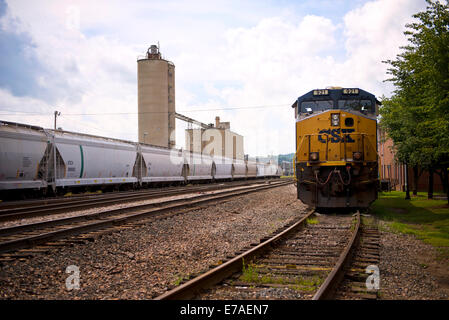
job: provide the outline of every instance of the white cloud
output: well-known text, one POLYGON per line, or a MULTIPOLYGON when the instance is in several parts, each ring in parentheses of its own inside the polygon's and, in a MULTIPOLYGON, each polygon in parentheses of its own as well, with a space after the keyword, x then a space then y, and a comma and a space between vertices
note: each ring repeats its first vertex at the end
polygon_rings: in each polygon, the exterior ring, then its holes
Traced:
MULTIPOLYGON (((35 45, 28 51, 37 57, 47 70, 38 79, 38 83, 54 93, 54 98, 44 101, 33 98, 15 97, 6 90, 0 90, 0 110, 39 111, 47 116, 0 116, 4 119, 52 127, 52 113, 56 108, 63 113, 58 122, 64 129, 133 140, 137 139, 137 55, 143 54, 147 46, 160 40, 163 55, 176 64, 176 106, 187 115, 207 123, 214 122, 216 114, 224 121, 231 121, 231 129, 245 136, 245 152, 251 155, 285 153, 294 151, 294 116, 290 106, 297 97, 315 88, 337 85, 363 88, 378 95, 391 93, 391 86, 382 82, 387 76, 381 60, 394 58, 405 39, 402 33, 412 14, 424 8, 424 0, 375 0, 350 11, 338 21, 323 16, 300 13, 269 7, 261 9, 247 3, 242 10, 238 2, 164 2, 127 2, 125 7, 122 2, 60 1, 40 1, 34 4, 27 1, 16 1, 9 3, 10 13, 0 21, 1 29, 29 34, 35 45), (269 106, 273 107, 203 112, 187 112, 196 109, 248 106, 269 106), (118 112, 129 115, 96 115, 76 116, 68 114, 97 114, 118 112), (77 12, 79 12, 79 29, 77 25, 77 12)), ((177 132, 178 145, 183 144, 182 133, 177 132)))
POLYGON ((251 28, 241 28, 230 30, 226 35, 226 42, 222 51, 228 54, 223 55, 226 67, 220 70, 221 76, 242 83, 241 87, 226 87, 220 90, 217 95, 225 101, 228 106, 268 106, 264 108, 244 109, 225 115, 231 122, 231 127, 245 136, 245 152, 252 154, 261 154, 287 152, 294 149, 294 119, 293 112, 290 106, 300 93, 310 90, 310 73, 316 79, 315 74, 326 74, 322 60, 326 61, 328 57, 318 58, 321 53, 332 48, 335 44, 334 32, 336 28, 329 19, 315 16, 307 16, 297 22, 284 21, 281 17, 263 19, 255 26, 251 28), (269 107, 283 105, 283 107, 269 107))
POLYGON ((406 29, 404 24, 412 22, 411 16, 415 13, 423 9, 425 3, 421 0, 397 0, 393 1, 389 0, 379 0, 366 3, 365 5, 350 12, 344 18, 344 25, 345 45, 348 58, 343 67, 348 70, 351 70, 350 75, 354 82, 366 83, 367 89, 378 95, 384 94, 389 95, 392 89, 391 84, 382 83, 387 78, 386 71, 389 66, 380 62, 390 59, 394 59, 399 52, 399 47, 405 45, 407 42, 403 33, 406 29))

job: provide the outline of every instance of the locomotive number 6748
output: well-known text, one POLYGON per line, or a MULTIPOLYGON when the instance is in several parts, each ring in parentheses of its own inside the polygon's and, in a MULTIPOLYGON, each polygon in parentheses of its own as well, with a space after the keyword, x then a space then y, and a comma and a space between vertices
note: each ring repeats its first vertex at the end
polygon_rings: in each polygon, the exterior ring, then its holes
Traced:
POLYGON ((376 118, 380 103, 373 94, 358 88, 348 88, 333 87, 313 90, 299 97, 292 106, 295 110, 296 124, 296 152, 294 160, 297 183, 297 197, 305 203, 313 207, 322 208, 331 208, 346 207, 361 208, 368 207, 377 197, 378 173, 377 138, 377 123, 376 118))

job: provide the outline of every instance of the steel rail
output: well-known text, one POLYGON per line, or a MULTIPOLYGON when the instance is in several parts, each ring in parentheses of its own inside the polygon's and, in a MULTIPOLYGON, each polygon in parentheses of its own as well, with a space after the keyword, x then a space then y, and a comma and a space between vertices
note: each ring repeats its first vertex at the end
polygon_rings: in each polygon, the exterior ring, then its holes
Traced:
MULTIPOLYGON (((138 190, 118 191, 114 191, 102 193, 76 194, 70 196, 41 199, 35 199, 0 202, 0 214, 9 213, 14 211, 32 207, 36 207, 46 205, 50 205, 63 204, 74 201, 96 199, 94 200, 107 199, 115 197, 138 195, 150 193, 162 192, 176 190, 180 190, 186 188, 203 188, 209 186, 214 186, 226 184, 233 185, 250 184, 251 182, 264 181, 259 179, 247 179, 249 180, 221 181, 217 181, 207 184, 195 184, 189 187, 183 186, 165 187, 151 188, 138 190)), ((272 181, 276 181, 280 179, 273 178, 272 181)))
POLYGON ((79 210, 86 208, 96 207, 116 204, 119 203, 135 201, 152 199, 163 196, 169 196, 190 193, 207 190, 216 190, 237 187, 243 185, 251 185, 260 183, 260 181, 255 180, 254 182, 225 185, 202 186, 177 189, 154 191, 129 195, 130 194, 122 195, 109 195, 106 197, 99 198, 79 199, 62 203, 57 203, 45 205, 39 205, 31 207, 26 207, 1 211, 0 212, 0 222, 33 217, 48 215, 64 212, 79 210))
POLYGON ((7 228, 0 229, 0 234, 5 235, 15 235, 19 232, 34 230, 37 228, 57 226, 86 220, 96 220, 81 225, 69 226, 66 228, 6 241, 0 243, 0 252, 5 252, 22 248, 67 236, 106 227, 113 226, 134 220, 141 219, 148 215, 152 215, 176 209, 194 206, 213 201, 217 201, 232 197, 246 194, 271 188, 292 184, 291 180, 259 186, 248 186, 244 188, 235 190, 228 190, 213 194, 201 194, 188 199, 176 199, 163 202, 113 210, 105 212, 66 218, 55 220, 35 223, 7 228), (149 210, 146 208, 155 206, 160 206, 149 210), (116 214, 119 216, 107 218, 106 216, 110 216, 116 214))
MULTIPOLYGON (((155 298, 155 300, 179 300, 190 299, 194 297, 202 291, 216 284, 229 277, 233 274, 242 270, 244 261, 249 261, 269 250, 277 242, 286 237, 293 232, 297 231, 315 211, 311 211, 304 217, 280 233, 247 251, 195 278, 155 298)), ((344 274, 343 268, 345 264, 349 259, 352 250, 359 235, 360 225, 360 214, 357 212, 356 219, 355 229, 348 244, 345 249, 341 254, 335 266, 330 273, 313 298, 315 300, 329 298, 331 294, 338 284, 344 274)))
MULTIPOLYGON (((151 189, 132 191, 115 192, 102 194, 91 194, 74 196, 63 198, 59 198, 39 200, 33 200, 21 202, 5 203, 0 203, 0 214, 13 213, 28 209, 35 207, 40 207, 44 206, 48 208, 59 205, 88 201, 115 199, 128 197, 167 192, 191 189, 213 187, 219 185, 218 183, 199 186, 201 185, 190 187, 175 187, 151 189)), ((237 181, 233 181, 231 185, 239 185, 243 182, 234 183, 237 181)), ((246 181, 242 184, 251 184, 246 181)), ((224 183, 220 183, 221 186, 224 183)))
POLYGON ((245 261, 250 261, 268 250, 279 241, 302 227, 307 218, 309 218, 315 211, 310 211, 306 215, 289 227, 276 235, 264 241, 258 245, 209 271, 155 298, 155 300, 179 300, 190 299, 203 290, 225 279, 235 273, 241 270, 245 261))
POLYGON ((332 295, 336 289, 338 285, 344 276, 344 268, 347 263, 350 259, 352 253, 358 238, 360 234, 360 214, 358 211, 355 216, 356 220, 355 229, 349 242, 345 249, 341 254, 336 264, 324 282, 320 287, 311 300, 322 300, 329 299, 332 295))
MULTIPOLYGON (((0 236, 3 236, 34 229, 64 224, 71 223, 83 220, 89 220, 102 217, 111 216, 119 214, 123 214, 129 211, 133 211, 146 209, 164 205, 170 203, 185 202, 191 200, 213 196, 215 194, 202 194, 187 198, 164 200, 164 201, 146 204, 141 204, 128 207, 109 210, 106 211, 88 214, 83 214, 69 217, 37 222, 33 222, 25 224, 0 228, 0 236)), ((223 194, 232 193, 236 191, 250 189, 254 187, 251 185, 245 187, 246 189, 229 190, 220 192, 219 194, 223 194)), ((220 190, 225 190, 230 188, 217 189, 220 190)), ((267 185, 259 184, 263 187, 267 185)), ((209 190, 213 192, 217 190, 209 190)), ((184 193, 179 193, 180 195, 184 193)), ((276 185, 277 183, 272 184, 276 185)))
MULTIPOLYGON (((76 194, 68 196, 60 196, 50 197, 42 199, 29 199, 0 202, 0 213, 5 212, 9 210, 13 210, 41 205, 45 205, 61 203, 85 199, 96 199, 115 195, 115 196, 135 194, 141 193, 145 192, 149 190, 142 189, 142 190, 113 191, 109 191, 104 193, 94 193, 76 194)), ((163 188, 153 188, 152 191, 158 191, 163 188)), ((170 190, 175 187, 168 187, 165 189, 170 190)))

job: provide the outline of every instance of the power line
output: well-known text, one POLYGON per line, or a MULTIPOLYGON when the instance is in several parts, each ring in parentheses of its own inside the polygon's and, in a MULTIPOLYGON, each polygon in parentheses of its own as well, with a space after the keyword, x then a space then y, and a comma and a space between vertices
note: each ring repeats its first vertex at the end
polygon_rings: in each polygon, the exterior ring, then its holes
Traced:
POLYGON ((15 112, 12 114, 0 114, 1 115, 17 115, 18 113, 22 114, 31 115, 51 115, 54 113, 42 113, 34 112, 20 111, 14 110, 2 109, 4 110, 0 110, 0 112, 4 111, 11 112, 15 112))
MULTIPOLYGON (((291 105, 289 104, 284 104, 280 105, 273 105, 251 106, 228 107, 220 108, 201 109, 189 110, 180 110, 176 112, 186 113, 191 112, 201 112, 220 111, 233 110, 252 109, 269 108, 282 107, 286 107, 291 105)), ((97 116, 118 115, 132 115, 145 114, 149 114, 168 113, 163 111, 151 111, 147 112, 128 112, 106 113, 62 113, 63 116, 97 116)), ((20 111, 6 110, 1 110, 0 108, 0 112, 4 111, 15 112, 10 114, 6 113, 0 113, 0 115, 16 115, 20 114, 31 115, 52 115, 52 113, 41 113, 20 111)))

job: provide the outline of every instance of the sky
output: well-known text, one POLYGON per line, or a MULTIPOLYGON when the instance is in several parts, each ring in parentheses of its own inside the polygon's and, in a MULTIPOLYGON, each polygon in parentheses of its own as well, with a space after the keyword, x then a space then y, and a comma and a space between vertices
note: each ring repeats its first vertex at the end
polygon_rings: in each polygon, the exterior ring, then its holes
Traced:
MULTIPOLYGON (((381 61, 395 58, 407 41, 403 33, 413 14, 426 9, 425 0, 328 0, 182 1, 178 0, 148 1, 127 0, 59 1, 0 0, 0 120, 17 122, 53 128, 55 110, 61 112, 56 125, 66 130, 137 141, 137 58, 144 55, 150 45, 159 43, 163 58, 173 62, 176 68, 176 112, 206 123, 213 123, 216 116, 231 123, 231 130, 244 136, 244 151, 252 157, 290 153, 295 149, 295 118, 291 105, 297 98, 313 89, 331 86, 358 87, 375 94, 377 98, 391 95, 394 88, 390 82, 386 82, 388 65, 381 61)), ((184 122, 176 120, 176 147, 184 147, 184 122)))

